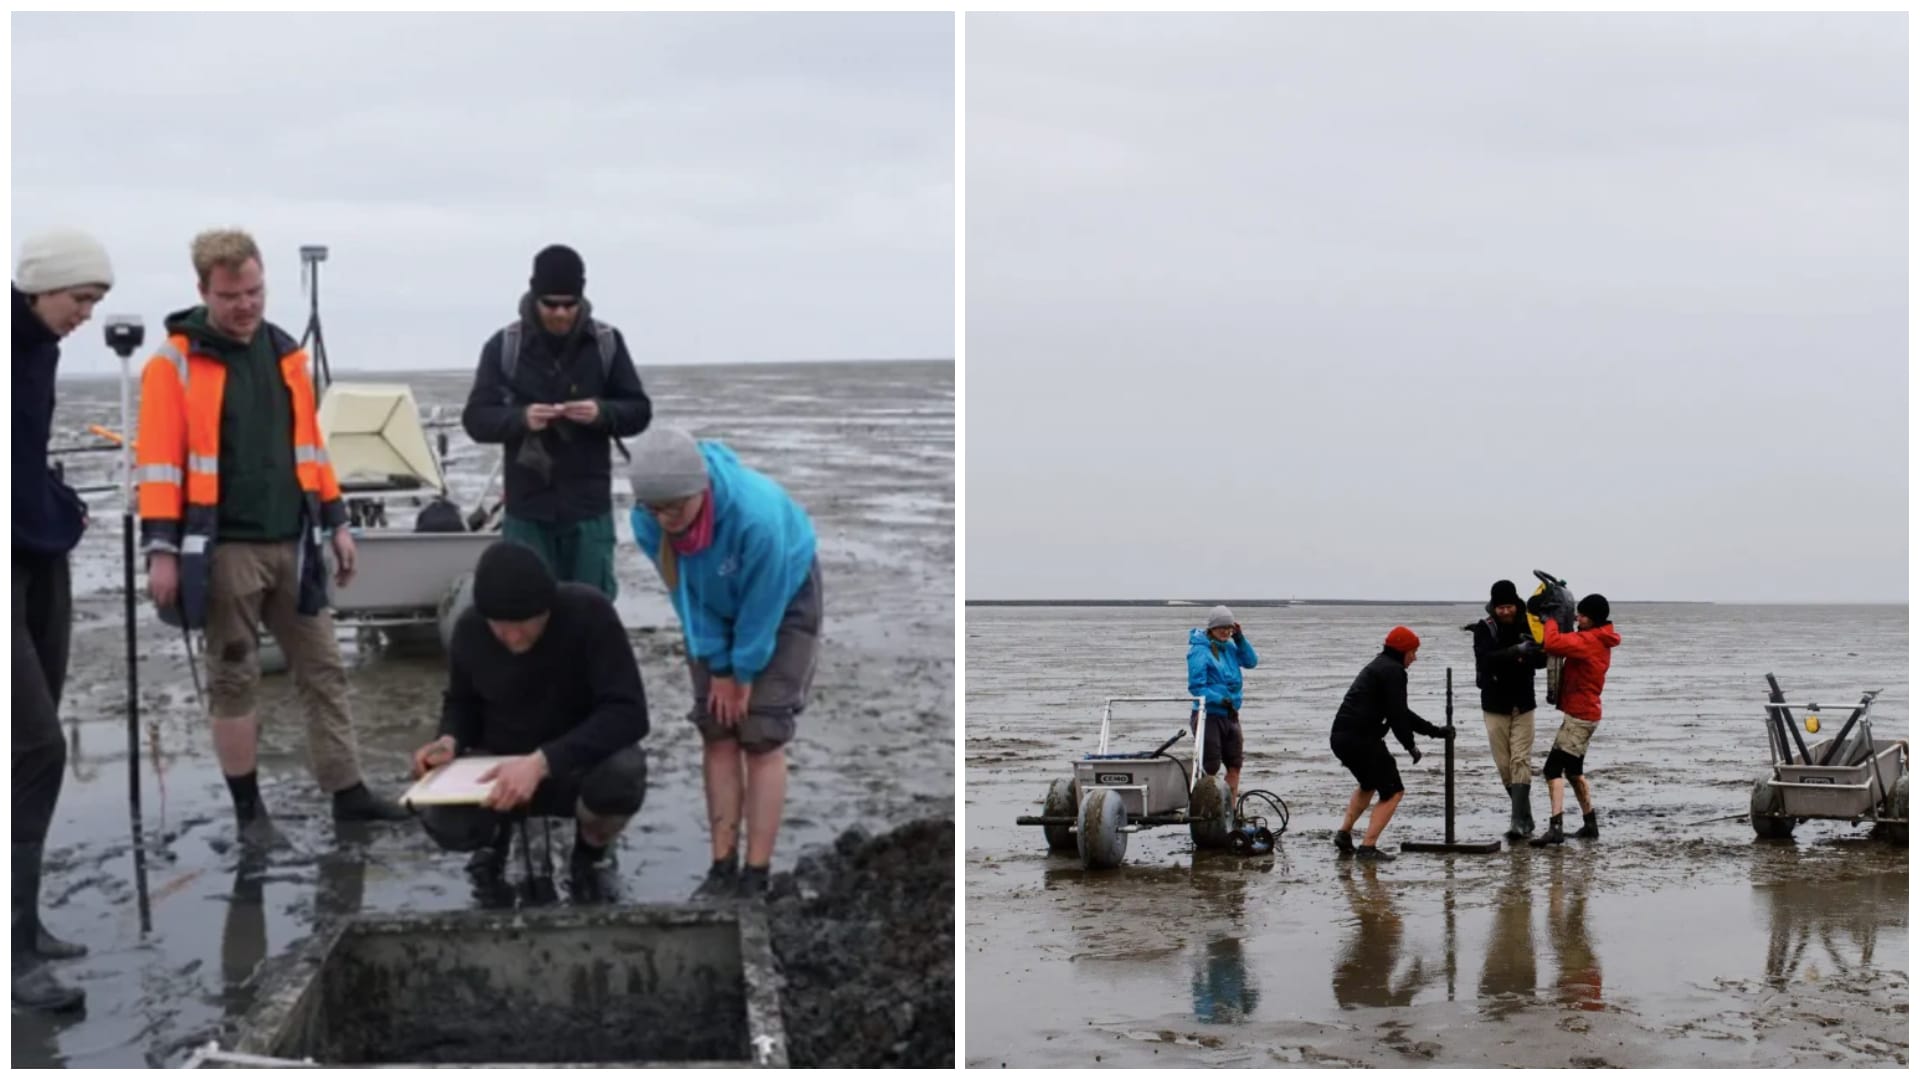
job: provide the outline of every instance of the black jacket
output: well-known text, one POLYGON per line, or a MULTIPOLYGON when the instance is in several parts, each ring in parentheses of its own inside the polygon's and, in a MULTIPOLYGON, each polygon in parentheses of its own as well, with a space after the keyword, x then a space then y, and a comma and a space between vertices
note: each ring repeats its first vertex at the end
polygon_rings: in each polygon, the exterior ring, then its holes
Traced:
POLYGON ((1415 714, 1407 705, 1408 680, 1403 654, 1394 649, 1385 649, 1362 669, 1338 709, 1332 728, 1332 739, 1383 739, 1389 730, 1410 751, 1414 748, 1413 737, 1415 732, 1431 737, 1443 737, 1444 731, 1415 714))
POLYGON ((12 360, 12 481, 13 547, 42 555, 65 555, 77 545, 84 529, 86 506, 74 490, 55 478, 48 466, 48 455, 55 402, 56 369, 60 358, 59 337, 32 311, 29 298, 16 287, 13 291, 12 360))
POLYGON ((1505 715, 1517 710, 1523 713, 1537 708, 1533 673, 1547 664, 1547 655, 1533 640, 1524 615, 1517 615, 1512 624, 1502 626, 1491 616, 1471 625, 1476 665, 1476 685, 1480 688, 1482 710, 1505 715))
POLYGON ((545 631, 527 653, 515 655, 495 638, 478 610, 468 609, 457 622, 451 647, 449 686, 445 693, 439 732, 455 738, 459 754, 519 755, 543 750, 554 778, 577 778, 617 751, 640 741, 650 730, 642 680, 627 634, 611 601, 594 588, 574 583, 561 583, 545 631))
POLYGON ((651 407, 622 336, 615 330, 616 349, 610 367, 604 367, 592 326, 592 306, 583 300, 572 331, 557 342, 542 329, 530 294, 521 301, 520 353, 511 383, 504 378, 500 355, 505 333, 497 330, 484 346, 463 418, 464 429, 477 443, 504 444, 506 510, 517 518, 567 525, 611 512, 611 451, 613 438, 638 435, 651 420, 651 407), (598 399, 601 415, 591 427, 559 419, 537 434, 528 429, 524 413, 531 404, 557 404, 586 399, 598 399))

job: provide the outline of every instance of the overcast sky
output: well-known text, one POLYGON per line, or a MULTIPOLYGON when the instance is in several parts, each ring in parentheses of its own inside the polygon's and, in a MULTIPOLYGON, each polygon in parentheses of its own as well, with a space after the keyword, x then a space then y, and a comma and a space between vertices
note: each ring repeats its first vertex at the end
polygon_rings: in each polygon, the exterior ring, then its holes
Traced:
MULTIPOLYGON (((13 254, 24 230, 64 222, 90 228, 108 244, 120 281, 104 310, 138 312, 150 323, 196 301, 187 247, 198 229, 232 223, 253 229, 267 254, 269 317, 297 333, 307 319, 296 249, 307 242, 331 245, 321 296, 330 356, 336 368, 471 367, 486 336, 513 317, 537 249, 561 241, 583 253, 596 314, 623 329, 640 365, 801 359, 944 358, 953 356, 954 117, 952 16, 661 15, 165 16, 13 15, 13 254)), ((90 324, 62 370, 109 370, 114 362, 90 324)))
POLYGON ((1906 32, 1905 17, 1368 16, 970 17, 967 94, 967 596, 1484 598, 1489 582, 1543 567, 1618 599, 1905 602, 1908 570, 1906 32))

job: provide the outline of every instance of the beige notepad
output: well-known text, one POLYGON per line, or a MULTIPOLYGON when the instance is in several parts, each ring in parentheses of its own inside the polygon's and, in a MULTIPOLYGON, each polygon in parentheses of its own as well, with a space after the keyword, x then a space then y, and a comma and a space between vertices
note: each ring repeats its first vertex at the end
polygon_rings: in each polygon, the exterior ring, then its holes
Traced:
POLYGON ((429 772, 403 795, 401 801, 411 806, 454 805, 479 805, 494 786, 495 780, 482 781, 478 778, 495 766, 513 759, 501 756, 475 756, 458 758, 429 772))

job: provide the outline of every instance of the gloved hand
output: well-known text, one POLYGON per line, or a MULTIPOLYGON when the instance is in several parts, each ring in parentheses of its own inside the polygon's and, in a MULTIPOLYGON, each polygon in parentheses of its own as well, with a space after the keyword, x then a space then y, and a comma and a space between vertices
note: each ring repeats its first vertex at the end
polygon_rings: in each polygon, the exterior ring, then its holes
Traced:
POLYGON ((1451 724, 1447 724, 1441 730, 1441 738, 1448 740, 1453 740, 1456 736, 1456 727, 1451 724))
POLYGON ((1412 764, 1418 765, 1423 755, 1417 746, 1408 747, 1412 764))
POLYGON ((1530 614, 1536 617, 1544 617, 1547 609, 1549 594, 1543 592, 1530 596, 1526 601, 1525 607, 1530 614))

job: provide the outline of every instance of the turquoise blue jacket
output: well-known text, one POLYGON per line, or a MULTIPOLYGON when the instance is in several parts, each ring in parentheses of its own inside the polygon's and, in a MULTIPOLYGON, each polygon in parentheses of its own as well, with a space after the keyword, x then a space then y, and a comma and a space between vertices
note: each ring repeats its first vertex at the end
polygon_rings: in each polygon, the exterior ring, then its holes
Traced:
MULTIPOLYGON (((685 634, 689 657, 705 663, 713 674, 750 682, 768 667, 785 610, 808 576, 816 554, 816 534, 808 515, 777 482, 741 464, 731 448, 713 440, 698 443, 708 466, 714 501, 714 531, 711 545, 697 554, 677 557, 679 584, 670 597, 685 634)), ((654 516, 638 506, 629 515, 633 534, 642 552, 658 566, 661 529, 654 516)))

